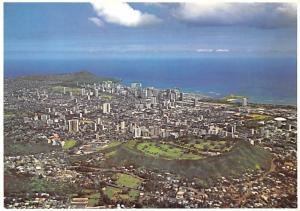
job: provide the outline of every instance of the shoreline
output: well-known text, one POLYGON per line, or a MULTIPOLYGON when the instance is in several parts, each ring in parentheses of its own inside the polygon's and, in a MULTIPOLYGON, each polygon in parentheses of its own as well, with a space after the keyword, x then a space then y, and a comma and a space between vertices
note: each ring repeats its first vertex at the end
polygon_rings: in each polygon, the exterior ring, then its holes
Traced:
MULTIPOLYGON (((209 101, 211 100, 216 102, 221 103, 221 101, 224 101, 224 97, 230 96, 232 93, 225 94, 225 95, 215 91, 211 91, 207 92, 207 93, 196 90, 192 90, 191 88, 173 87, 164 87, 149 85, 147 85, 143 87, 145 88, 150 87, 155 87, 153 88, 161 90, 172 89, 176 89, 180 90, 183 94, 193 95, 202 99, 205 99, 209 101), (213 94, 218 96, 212 96, 208 94, 213 94)), ((277 103, 276 101, 272 103, 268 103, 251 98, 251 96, 246 96, 249 100, 248 104, 251 105, 269 106, 282 107, 290 107, 297 108, 297 103, 290 103, 285 104, 277 103)), ((56 76, 67 74, 77 73, 77 71, 73 72, 69 72, 49 74, 28 74, 20 76, 4 76, 4 80, 14 79, 23 79, 27 77, 36 76, 41 76, 58 75, 56 76)), ((111 78, 117 81, 113 83, 118 83, 124 86, 130 86, 130 83, 137 82, 141 83, 142 85, 145 84, 141 81, 131 80, 132 81, 126 80, 125 81, 122 79, 117 77, 109 76, 103 76, 95 75, 98 77, 111 78)), ((230 102, 222 102, 225 103, 229 103, 230 105, 230 102)), ((232 94, 235 95, 240 95, 236 93, 237 94, 232 94)), ((267 100, 269 101, 273 101, 275 100, 267 100)), ((297 96, 296 98, 296 102, 297 102, 297 96)))

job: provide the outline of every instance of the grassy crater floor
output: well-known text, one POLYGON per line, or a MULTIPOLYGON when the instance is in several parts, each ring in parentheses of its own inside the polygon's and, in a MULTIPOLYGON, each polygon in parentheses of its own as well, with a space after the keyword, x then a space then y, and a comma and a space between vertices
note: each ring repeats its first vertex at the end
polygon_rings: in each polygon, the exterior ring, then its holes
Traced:
POLYGON ((142 143, 138 143, 136 147, 136 149, 142 152, 146 155, 151 156, 158 158, 173 159, 200 159, 203 157, 202 156, 188 152, 184 152, 187 151, 181 148, 177 147, 176 147, 166 144, 160 144, 153 142, 144 142, 142 143))

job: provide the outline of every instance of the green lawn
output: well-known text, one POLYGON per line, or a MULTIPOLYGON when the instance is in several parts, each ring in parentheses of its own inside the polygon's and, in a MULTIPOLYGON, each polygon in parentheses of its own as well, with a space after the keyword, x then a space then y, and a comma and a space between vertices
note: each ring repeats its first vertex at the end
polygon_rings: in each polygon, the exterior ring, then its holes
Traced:
POLYGON ((185 146, 190 148, 194 148, 200 151, 204 151, 202 150, 206 149, 210 151, 224 151, 228 150, 233 146, 227 147, 225 147, 226 143, 227 142, 223 140, 219 141, 204 140, 200 140, 200 143, 190 144, 186 144, 185 146), (224 148, 223 149, 223 150, 220 149, 224 148))
POLYGON ((128 194, 131 199, 136 199, 139 195, 139 191, 135 190, 130 190, 128 194))
POLYGON ((17 117, 27 117, 33 114, 33 113, 26 111, 19 111, 15 110, 9 111, 5 110, 4 113, 4 118, 17 117))
POLYGON ((153 156, 156 157, 163 157, 169 159, 199 159, 203 158, 201 156, 190 153, 185 153, 183 149, 176 147, 174 147, 170 145, 157 143, 151 142, 142 142, 144 143, 140 143, 137 145, 137 149, 143 152, 147 155, 153 156))
MULTIPOLYGON (((66 87, 66 93, 72 92, 72 94, 77 95, 81 94, 81 90, 80 88, 76 88, 66 87)), ((53 86, 52 89, 53 91, 58 92, 59 92, 63 93, 64 87, 62 86, 53 86)))
POLYGON ((129 189, 127 188, 137 188, 142 183, 141 179, 137 178, 137 177, 121 173, 118 173, 113 176, 116 180, 116 184, 119 188, 107 186, 106 188, 105 186, 104 194, 108 196, 111 200, 117 200, 119 199, 131 201, 135 200, 139 195, 139 190, 129 189))
POLYGON ((250 116, 253 120, 260 121, 267 120, 271 118, 270 116, 262 114, 250 114, 250 116))
POLYGON ((260 166, 257 162, 255 165, 255 169, 259 170, 260 169, 262 168, 260 166))
POLYGON ((108 196, 109 199, 114 200, 122 199, 123 200, 134 201, 139 195, 139 191, 135 190, 131 190, 127 193, 122 193, 122 189, 121 188, 117 188, 108 186, 106 188, 105 186, 104 194, 108 196))
POLYGON ((70 140, 66 140, 64 145, 63 148, 63 149, 67 150, 73 148, 76 144, 77 142, 75 140, 71 139, 70 140))
POLYGON ((100 194, 101 193, 94 193, 86 197, 89 198, 88 202, 88 206, 91 207, 97 206, 99 202, 100 194))
POLYGON ((118 188, 107 186, 106 188, 105 186, 104 194, 108 196, 109 199, 116 199, 117 194, 122 191, 120 190, 122 189, 118 188))
POLYGON ((141 184, 141 180, 138 178, 130 175, 119 173, 116 174, 117 179, 116 184, 121 187, 123 187, 136 188, 141 184))
POLYGON ((4 117, 10 117, 15 116, 15 113, 10 111, 4 111, 4 117))

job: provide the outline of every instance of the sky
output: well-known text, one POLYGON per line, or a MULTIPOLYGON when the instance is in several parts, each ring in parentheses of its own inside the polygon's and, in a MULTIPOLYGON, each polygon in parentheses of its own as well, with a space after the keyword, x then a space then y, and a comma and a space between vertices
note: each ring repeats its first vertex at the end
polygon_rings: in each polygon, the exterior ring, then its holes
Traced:
POLYGON ((4 3, 4 59, 64 59, 114 57, 155 56, 234 55, 296 56, 297 20, 296 4, 278 3, 124 3, 115 0, 107 1, 96 0, 90 3, 4 3))

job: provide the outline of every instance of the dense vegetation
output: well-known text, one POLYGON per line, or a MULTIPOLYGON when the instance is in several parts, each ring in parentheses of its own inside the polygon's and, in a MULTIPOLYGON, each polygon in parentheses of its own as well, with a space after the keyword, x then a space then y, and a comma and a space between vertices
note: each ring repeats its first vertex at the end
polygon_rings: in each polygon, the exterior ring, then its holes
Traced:
POLYGON ((53 151, 57 151, 61 150, 61 146, 53 146, 49 144, 45 141, 44 142, 40 142, 34 143, 35 142, 24 143, 20 143, 16 142, 15 144, 12 140, 5 140, 4 149, 4 155, 7 156, 26 155, 32 154, 47 153, 53 151))
POLYGON ((51 193, 57 195, 65 196, 65 194, 72 194, 76 192, 76 191, 80 191, 80 188, 75 184, 64 183, 57 181, 47 181, 46 179, 42 178, 35 177, 23 175, 18 174, 20 175, 14 174, 15 173, 9 171, 5 171, 4 182, 4 191, 5 193, 14 194, 26 193, 30 194, 38 192, 44 192, 51 193))

